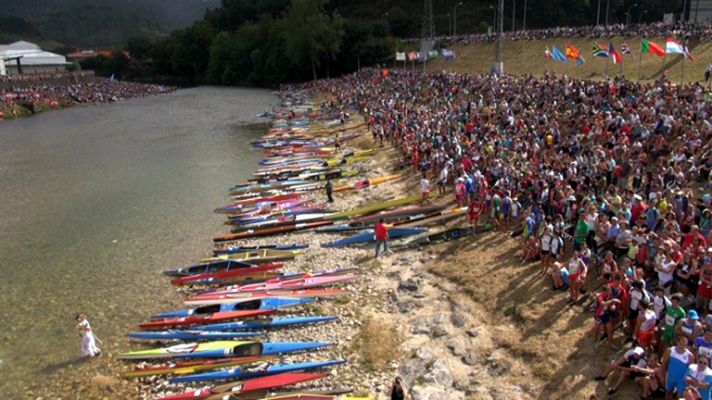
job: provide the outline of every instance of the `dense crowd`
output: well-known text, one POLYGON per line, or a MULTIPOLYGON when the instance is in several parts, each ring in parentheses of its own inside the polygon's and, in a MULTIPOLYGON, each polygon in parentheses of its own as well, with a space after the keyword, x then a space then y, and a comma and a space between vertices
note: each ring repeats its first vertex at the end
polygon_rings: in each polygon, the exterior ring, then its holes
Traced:
POLYGON ((18 74, 11 74, 0 76, 0 83, 7 82, 13 83, 16 82, 36 82, 61 79, 73 80, 90 77, 94 77, 94 71, 63 71, 61 72, 41 72, 18 74))
POLYGON ((367 118, 375 139, 391 143, 401 151, 400 164, 422 174, 421 189, 426 199, 432 181, 440 191, 468 208, 468 218, 475 228, 486 220, 521 241, 521 260, 565 295, 570 305, 578 304, 593 313, 591 340, 615 347, 633 340, 634 346, 596 378, 609 381, 609 393, 613 393, 628 379, 640 385, 644 399, 656 391, 708 399, 712 375, 708 366, 712 350, 712 247, 708 247, 712 229, 711 203, 712 129, 709 119, 711 109, 705 89, 698 84, 680 87, 663 80, 651 84, 614 80, 598 82, 546 75, 542 77, 393 72, 385 78, 372 69, 337 80, 326 80, 307 88, 330 94, 326 107, 357 107, 367 118), (620 375, 614 380, 607 377, 616 370, 620 375))
MULTIPOLYGON (((576 38, 607 39, 615 37, 629 37, 666 38, 670 37, 681 38, 697 38, 701 40, 708 40, 712 38, 712 24, 680 24, 672 25, 659 22, 657 23, 627 25, 623 24, 578 26, 574 27, 559 27, 543 29, 510 31, 503 32, 503 40, 508 41, 576 38)), ((436 40, 445 40, 453 43, 466 44, 478 42, 493 42, 497 40, 497 33, 481 33, 452 36, 438 36, 436 40)), ((413 43, 420 42, 420 38, 405 39, 406 43, 413 43)))
POLYGON ((5 109, 14 111, 16 106, 24 107, 32 112, 36 112, 43 106, 54 108, 80 103, 99 103, 112 102, 137 97, 141 97, 174 91, 176 88, 160 85, 146 84, 106 79, 88 82, 47 83, 40 79, 37 83, 27 86, 11 86, 7 88, 0 88, 0 110, 5 109))

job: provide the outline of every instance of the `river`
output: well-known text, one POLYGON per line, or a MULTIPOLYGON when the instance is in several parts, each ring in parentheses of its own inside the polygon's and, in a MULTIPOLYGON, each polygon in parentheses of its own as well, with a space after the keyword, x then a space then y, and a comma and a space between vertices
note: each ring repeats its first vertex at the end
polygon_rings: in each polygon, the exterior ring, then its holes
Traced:
POLYGON ((98 374, 112 375, 117 371, 113 356, 131 346, 124 336, 154 312, 178 306, 180 298, 160 272, 165 269, 188 264, 209 253, 212 235, 226 232, 222 218, 211 210, 227 201, 228 186, 248 178, 260 157, 248 144, 264 131, 255 115, 279 99, 265 90, 201 87, 170 94, 103 105, 80 107, 43 113, 30 118, 0 122, 0 318, 2 325, 0 332, 0 392, 7 398, 34 398, 41 394, 57 398, 85 398, 90 380, 98 374), (105 355, 93 360, 83 360, 72 316, 79 312, 85 312, 102 344, 105 355))

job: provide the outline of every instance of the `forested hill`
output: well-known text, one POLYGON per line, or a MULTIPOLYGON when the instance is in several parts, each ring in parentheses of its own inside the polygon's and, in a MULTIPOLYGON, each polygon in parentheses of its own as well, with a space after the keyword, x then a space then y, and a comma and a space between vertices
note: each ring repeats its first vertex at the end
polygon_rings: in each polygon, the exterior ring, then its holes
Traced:
POLYGON ((203 17, 207 9, 212 9, 220 6, 220 0, 3 0, 0 9, 0 43, 21 39, 45 42, 53 42, 55 46, 62 45, 68 48, 77 47, 106 47, 119 46, 126 42, 128 38, 136 36, 156 37, 165 36, 176 28, 182 28, 203 17))

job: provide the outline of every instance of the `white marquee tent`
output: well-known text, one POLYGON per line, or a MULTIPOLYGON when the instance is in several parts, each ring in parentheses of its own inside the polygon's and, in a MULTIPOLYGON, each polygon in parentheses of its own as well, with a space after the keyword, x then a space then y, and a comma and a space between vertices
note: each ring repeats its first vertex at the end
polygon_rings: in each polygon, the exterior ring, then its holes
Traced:
POLYGON ((53 71, 64 70, 67 62, 64 56, 42 50, 37 44, 24 41, 20 41, 5 45, 0 45, 0 60, 4 60, 4 68, 0 69, 1 74, 5 68, 8 72, 16 72, 16 58, 20 57, 20 62, 23 68, 32 72, 53 71))

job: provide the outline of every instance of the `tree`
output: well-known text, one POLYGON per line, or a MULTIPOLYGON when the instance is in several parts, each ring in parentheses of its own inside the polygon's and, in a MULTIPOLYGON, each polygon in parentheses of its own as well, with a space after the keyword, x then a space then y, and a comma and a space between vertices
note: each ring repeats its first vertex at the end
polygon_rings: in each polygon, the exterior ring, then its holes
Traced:
POLYGON ((152 48, 152 43, 148 38, 142 37, 133 37, 128 40, 126 48, 132 58, 136 60, 144 60, 149 57, 150 52, 152 48))
POLYGON ((324 61, 335 60, 341 46, 341 40, 343 36, 343 20, 336 11, 331 17, 324 14, 323 9, 325 4, 325 0, 293 0, 290 9, 282 21, 285 28, 285 41, 287 57, 295 67, 302 68, 307 65, 311 67, 313 79, 317 80, 317 67, 321 66, 324 61))

